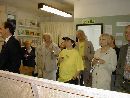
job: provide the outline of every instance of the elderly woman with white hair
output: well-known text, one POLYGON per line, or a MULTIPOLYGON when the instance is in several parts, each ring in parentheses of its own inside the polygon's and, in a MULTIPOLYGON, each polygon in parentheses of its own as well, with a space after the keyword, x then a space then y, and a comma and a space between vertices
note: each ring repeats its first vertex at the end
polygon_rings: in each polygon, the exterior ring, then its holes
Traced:
POLYGON ((106 34, 102 34, 99 38, 99 43, 101 47, 101 48, 96 51, 93 59, 92 60, 93 67, 92 78, 92 87, 100 89, 110 90, 111 79, 111 75, 114 70, 116 69, 117 61, 117 56, 115 50, 111 48, 109 44, 110 44, 110 35, 106 34))
POLYGON ((44 43, 37 48, 37 54, 36 52, 37 59, 38 75, 38 77, 42 77, 46 79, 52 80, 56 80, 56 76, 57 64, 57 57, 60 51, 60 50, 57 44, 55 44, 52 40, 52 38, 50 34, 49 33, 45 33, 44 35, 43 33, 43 37, 44 43))

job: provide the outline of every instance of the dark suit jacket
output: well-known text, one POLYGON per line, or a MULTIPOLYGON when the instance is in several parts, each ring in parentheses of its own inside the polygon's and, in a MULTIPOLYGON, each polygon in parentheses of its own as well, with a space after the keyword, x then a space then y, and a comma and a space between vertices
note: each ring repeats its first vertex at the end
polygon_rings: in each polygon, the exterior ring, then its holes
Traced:
POLYGON ((35 48, 33 47, 31 47, 32 49, 30 53, 29 53, 25 47, 22 47, 22 56, 23 66, 34 67, 35 67, 36 63, 35 62, 35 48), (27 57, 24 55, 29 55, 27 57))
POLYGON ((19 68, 21 64, 21 47, 19 42, 20 41, 16 40, 12 35, 7 42, 8 43, 5 43, 2 47, 2 49, 0 55, 0 70, 4 70, 16 73, 19 73, 19 68))
MULTIPOLYGON (((119 90, 120 91, 124 85, 123 80, 124 82, 124 66, 126 61, 126 57, 128 48, 128 44, 126 45, 125 45, 120 48, 119 59, 118 60, 116 74, 117 74, 116 78, 116 82, 117 90, 119 90)), ((126 84, 125 86, 127 86, 126 84)))
MULTIPOLYGON (((119 57, 120 47, 119 49, 116 45, 113 49, 115 49, 117 57, 117 61, 119 57)), ((116 69, 113 73, 112 71, 112 75, 116 75, 116 69)))

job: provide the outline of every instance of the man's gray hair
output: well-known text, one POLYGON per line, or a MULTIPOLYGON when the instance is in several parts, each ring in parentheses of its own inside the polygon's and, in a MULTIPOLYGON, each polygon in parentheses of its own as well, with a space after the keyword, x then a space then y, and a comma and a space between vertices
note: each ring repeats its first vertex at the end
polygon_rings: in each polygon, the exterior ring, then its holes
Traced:
POLYGON ((77 30, 77 32, 85 33, 84 32, 83 30, 77 30))
POLYGON ((88 40, 86 34, 85 36, 85 32, 84 31, 79 29, 80 30, 75 31, 81 33, 83 35, 81 36, 85 38, 84 39, 88 40))

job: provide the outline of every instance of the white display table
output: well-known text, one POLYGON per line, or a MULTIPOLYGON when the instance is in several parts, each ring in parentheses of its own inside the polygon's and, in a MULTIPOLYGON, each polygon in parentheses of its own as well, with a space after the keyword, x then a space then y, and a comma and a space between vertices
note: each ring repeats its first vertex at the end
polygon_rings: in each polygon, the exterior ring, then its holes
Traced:
POLYGON ((2 71, 0 69, 0 98, 130 98, 130 94, 122 93, 111 91, 99 89, 86 87, 64 83, 59 82, 55 81, 48 80, 40 78, 33 77, 24 75, 18 74, 2 71))

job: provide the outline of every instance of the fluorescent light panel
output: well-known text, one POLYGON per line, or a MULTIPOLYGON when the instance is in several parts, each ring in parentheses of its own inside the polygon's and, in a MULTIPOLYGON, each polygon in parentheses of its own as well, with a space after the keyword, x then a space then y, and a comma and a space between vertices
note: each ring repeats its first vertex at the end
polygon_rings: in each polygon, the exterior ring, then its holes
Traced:
POLYGON ((72 17, 72 15, 68 13, 61 11, 55 8, 53 8, 45 4, 44 3, 41 9, 40 7, 40 9, 51 13, 65 17, 72 17))

